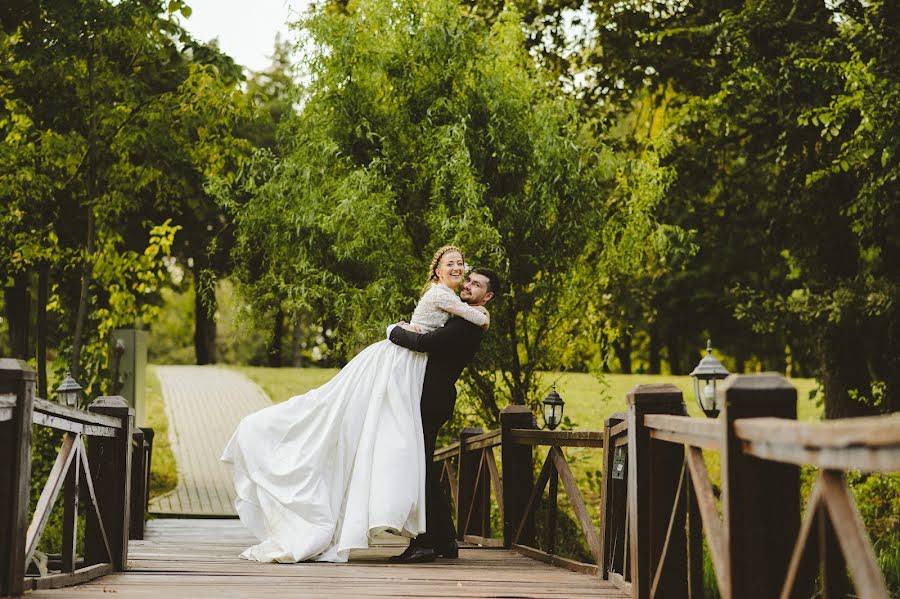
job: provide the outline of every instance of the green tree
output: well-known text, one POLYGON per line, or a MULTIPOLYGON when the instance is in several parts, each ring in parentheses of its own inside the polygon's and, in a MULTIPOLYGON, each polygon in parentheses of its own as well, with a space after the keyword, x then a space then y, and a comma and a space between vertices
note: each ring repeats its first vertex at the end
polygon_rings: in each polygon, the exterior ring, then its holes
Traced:
MULTIPOLYGON (((834 5, 799 1, 790 3, 705 1, 676 4, 619 3, 598 8, 596 56, 605 58, 600 73, 611 93, 612 118, 620 119, 640 88, 672 87, 676 93, 665 133, 652 143, 662 158, 661 164, 678 174, 656 218, 696 231, 697 255, 680 270, 660 281, 657 311, 673 324, 712 321, 712 329, 737 342, 730 352, 740 360, 739 347, 750 345, 776 367, 784 367, 786 351, 823 381, 827 417, 896 409, 897 274, 889 266, 897 258, 896 138, 897 51, 878 41, 897 33, 886 3, 843 2, 834 5)), ((668 331, 669 363, 678 363, 679 327, 668 331)))
POLYGON ((506 282, 505 297, 492 305, 493 328, 468 383, 486 420, 494 421, 503 402, 537 402, 536 371, 558 364, 562 339, 584 298, 583 289, 570 284, 577 274, 640 264, 656 225, 646 217, 649 203, 626 193, 609 197, 617 163, 609 151, 593 139, 570 99, 555 93, 525 50, 519 15, 506 10, 490 25, 451 1, 389 2, 378 0, 316 11, 301 24, 307 35, 309 83, 300 101, 302 109, 280 136, 287 145, 283 160, 264 153, 230 196, 238 229, 236 260, 244 286, 280 290, 289 309, 317 311, 323 322, 334 323, 338 350, 348 356, 382 333, 385 322, 407 317, 426 277, 423 269, 435 247, 455 242, 467 250, 469 263, 497 268, 506 282))
POLYGON ((172 12, 190 13, 182 2, 108 2, 100 0, 74 2, 29 3, 3 21, 3 65, 0 69, 0 134, 5 139, 0 155, 0 192, 4 207, 0 244, 5 248, 0 265, 3 274, 10 333, 17 340, 16 355, 33 357, 28 343, 31 327, 28 305, 37 305, 37 358, 42 394, 46 393, 46 351, 49 335, 56 349, 59 367, 66 363, 92 393, 101 389, 100 373, 105 364, 109 329, 153 320, 153 294, 168 276, 161 260, 170 252, 181 224, 170 220, 181 213, 174 209, 201 188, 204 176, 234 169, 231 131, 240 93, 235 83, 221 76, 221 64, 213 64, 209 58, 221 55, 193 42, 179 26, 172 12), (37 271, 37 298, 30 291, 37 271))

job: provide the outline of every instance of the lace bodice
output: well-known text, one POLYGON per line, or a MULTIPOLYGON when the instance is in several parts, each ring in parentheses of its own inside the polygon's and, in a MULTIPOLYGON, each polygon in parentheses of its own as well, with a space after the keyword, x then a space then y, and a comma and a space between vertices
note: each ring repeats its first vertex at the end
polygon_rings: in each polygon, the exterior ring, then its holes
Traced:
POLYGON ((479 326, 484 325, 488 318, 485 314, 462 301, 453 290, 443 284, 433 284, 422 296, 416 306, 411 318, 411 323, 422 327, 423 332, 429 332, 443 326, 451 315, 457 315, 479 326))

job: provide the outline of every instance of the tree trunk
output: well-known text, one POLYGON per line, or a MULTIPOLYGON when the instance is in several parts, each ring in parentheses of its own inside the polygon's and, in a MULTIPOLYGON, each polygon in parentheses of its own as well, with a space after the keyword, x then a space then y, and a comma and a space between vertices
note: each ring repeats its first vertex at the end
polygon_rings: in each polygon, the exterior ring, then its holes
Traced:
POLYGON ((47 306, 49 290, 49 265, 43 261, 39 266, 36 314, 37 326, 36 336, 38 388, 37 392, 40 398, 48 398, 47 359, 47 306))
POLYGON ((290 349, 291 353, 291 365, 298 368, 303 366, 301 350, 301 339, 302 329, 299 321, 295 321, 292 325, 291 345, 290 349))
POLYGON ((13 275, 14 286, 4 288, 4 299, 6 315, 8 323, 10 348, 12 355, 11 357, 26 360, 30 358, 28 333, 30 318, 30 301, 28 289, 28 273, 23 271, 13 275))
POLYGON ((281 367, 283 362, 282 352, 282 344, 284 333, 284 311, 280 308, 276 310, 274 317, 272 336, 267 351, 267 362, 270 367, 281 367))
POLYGON ((648 333, 649 339, 649 357, 648 374, 652 374, 657 375, 661 373, 661 366, 660 355, 661 351, 659 329, 658 323, 655 321, 650 324, 648 333))
POLYGON ((95 229, 95 218, 92 203, 97 197, 97 176, 95 126, 96 122, 95 107, 93 92, 94 66, 94 35, 86 35, 90 46, 87 56, 88 100, 87 168, 87 227, 82 269, 81 286, 74 330, 72 357, 70 366, 71 376, 77 380, 80 374, 80 365, 84 331, 87 317, 89 288, 92 277, 95 229))
POLYGON ((87 318, 89 289, 92 278, 94 243, 94 214, 92 205, 88 207, 86 241, 83 259, 81 279, 81 286, 74 330, 72 357, 70 365, 70 373, 74 379, 78 380, 80 373, 80 364, 85 324, 87 318))
POLYGON ((825 408, 825 417, 829 419, 861 416, 875 414, 876 410, 852 398, 851 393, 857 392, 865 396, 869 395, 871 382, 865 363, 864 352, 860 351, 859 328, 844 324, 825 328, 821 334, 819 355, 820 359, 821 379, 824 388, 825 408))
POLYGON ((668 358, 670 369, 670 373, 673 375, 678 375, 683 374, 683 357, 679 343, 679 339, 675 338, 671 338, 667 342, 666 346, 668 354, 668 358))
POLYGON ((613 343, 613 347, 620 364, 620 370, 622 374, 632 374, 632 362, 631 358, 632 348, 632 336, 628 333, 623 333, 617 341, 613 343))
POLYGON ((198 365, 212 364, 216 363, 216 331, 215 314, 216 308, 215 285, 211 287, 208 298, 204 298, 200 278, 201 269, 197 266, 194 270, 195 292, 195 321, 194 340, 196 361, 198 365))

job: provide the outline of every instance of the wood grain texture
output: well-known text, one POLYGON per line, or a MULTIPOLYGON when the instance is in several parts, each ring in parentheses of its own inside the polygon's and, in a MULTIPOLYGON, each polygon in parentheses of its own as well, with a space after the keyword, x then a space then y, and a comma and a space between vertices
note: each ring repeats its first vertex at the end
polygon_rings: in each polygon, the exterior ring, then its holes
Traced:
MULTIPOLYGON (((128 569, 77 586, 59 590, 36 590, 28 596, 33 599, 141 599, 146 598, 195 599, 299 597, 314 598, 352 597, 358 599, 369 597, 451 598, 462 597, 529 597, 545 599, 627 598, 627 594, 610 582, 543 563, 511 551, 462 547, 459 560, 440 559, 432 564, 402 565, 389 564, 386 558, 401 552, 405 545, 398 537, 379 537, 371 549, 352 552, 348 564, 313 563, 281 564, 249 562, 238 558, 240 551, 255 541, 238 521, 219 519, 188 520, 159 518, 148 523, 144 540, 130 541, 128 569)), ((554 556, 553 563, 564 561, 554 556)))
POLYGON ((28 519, 31 470, 32 415, 35 392, 36 372, 22 360, 0 358, 0 394, 15 396, 16 403, 9 420, 0 422, 0 509, 0 596, 22 594, 22 574, 25 569, 25 547, 28 519))
POLYGON ((819 474, 823 490, 822 495, 847 566, 850 571, 858 595, 862 597, 889 597, 884 577, 877 564, 875 553, 866 533, 864 524, 851 494, 844 474, 830 471, 824 471, 819 474))
POLYGON ((43 399, 36 398, 34 404, 34 412, 57 417, 64 420, 77 423, 97 425, 101 427, 107 427, 117 429, 122 427, 121 422, 114 417, 90 412, 73 408, 43 399))
POLYGON ((29 562, 44 529, 49 519, 50 513, 60 490, 64 484, 66 474, 73 460, 77 458, 80 437, 69 433, 64 438, 51 471, 43 488, 26 534, 25 561, 29 562))
POLYGON ((721 445, 722 432, 716 421, 712 420, 665 414, 649 414, 645 416, 644 423, 647 428, 651 430, 651 438, 711 449, 719 449, 721 445))
POLYGON ((787 420, 779 418, 747 418, 735 423, 735 435, 740 439, 746 441, 766 441, 772 443, 794 444, 810 448, 841 448, 854 446, 873 447, 887 447, 900 445, 900 414, 879 416, 836 419, 824 422, 803 422, 787 420))
POLYGON ((512 442, 526 445, 572 447, 603 447, 603 431, 557 431, 512 429, 509 434, 512 442))
POLYGON ((501 441, 501 429, 496 429, 484 433, 468 437, 465 440, 463 451, 471 451, 500 445, 501 441))
POLYGON ((719 588, 730 588, 726 543, 724 528, 718 512, 706 464, 702 456, 702 452, 699 448, 693 447, 686 452, 686 461, 690 473, 695 496, 710 552, 711 559, 719 588))

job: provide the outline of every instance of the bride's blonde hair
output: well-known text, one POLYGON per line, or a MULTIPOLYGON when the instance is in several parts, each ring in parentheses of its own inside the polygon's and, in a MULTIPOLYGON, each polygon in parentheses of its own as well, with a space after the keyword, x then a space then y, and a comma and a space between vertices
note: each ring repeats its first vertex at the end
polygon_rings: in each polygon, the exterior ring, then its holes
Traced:
POLYGON ((463 261, 465 261, 464 253, 460 248, 454 245, 446 245, 439 248, 434 255, 429 268, 429 277, 424 287, 424 291, 427 291, 432 284, 438 281, 438 276, 436 270, 439 265, 442 258, 447 252, 458 252, 463 257, 463 261))

